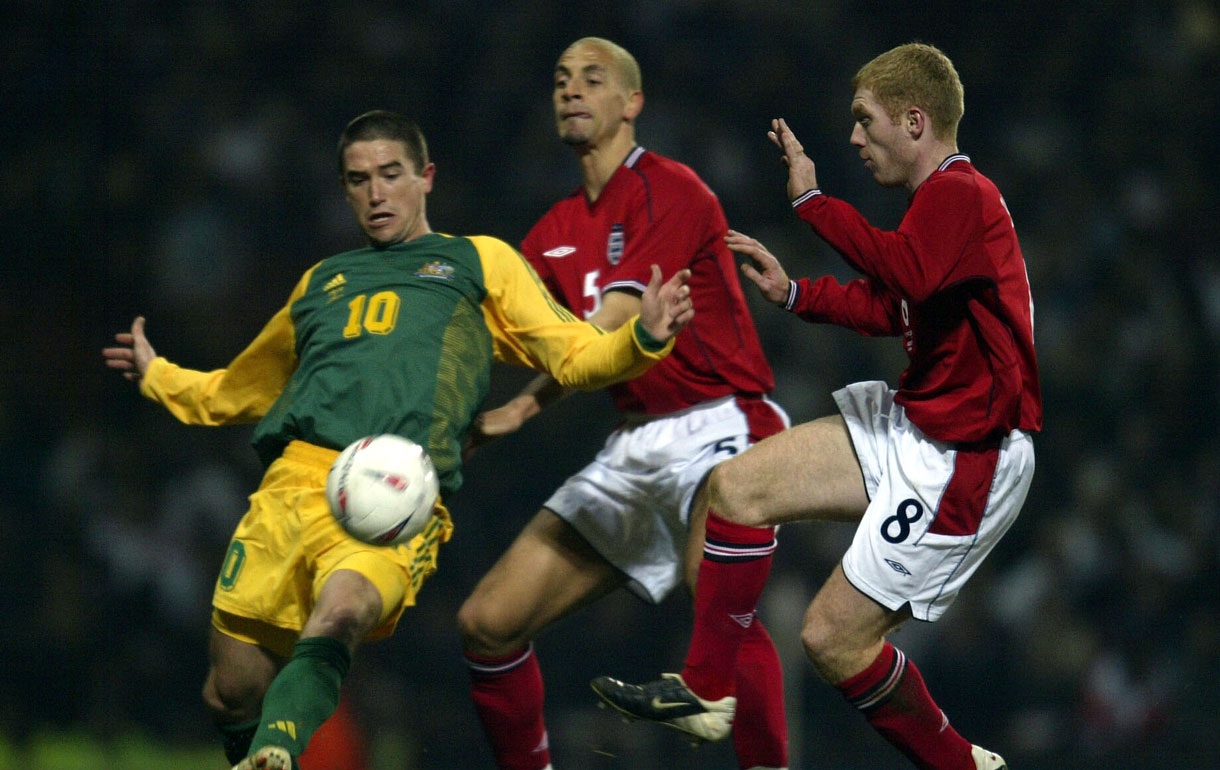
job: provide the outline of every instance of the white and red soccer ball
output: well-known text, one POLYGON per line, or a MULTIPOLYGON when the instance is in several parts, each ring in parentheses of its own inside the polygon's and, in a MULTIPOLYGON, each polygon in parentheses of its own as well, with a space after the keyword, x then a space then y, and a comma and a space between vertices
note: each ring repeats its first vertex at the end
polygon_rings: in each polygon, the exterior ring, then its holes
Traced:
POLYGON ((380 545, 393 545, 407 542, 421 532, 431 517, 439 492, 438 478, 432 462, 425 450, 413 441, 397 435, 383 434, 360 439, 347 446, 334 461, 328 474, 326 496, 336 520, 350 535, 363 542, 380 545))

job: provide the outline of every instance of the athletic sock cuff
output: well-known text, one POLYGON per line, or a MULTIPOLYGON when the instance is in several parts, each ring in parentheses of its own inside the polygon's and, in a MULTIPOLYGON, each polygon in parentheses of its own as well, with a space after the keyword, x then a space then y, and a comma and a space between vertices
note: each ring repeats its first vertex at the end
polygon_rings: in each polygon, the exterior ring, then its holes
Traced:
POLYGON ((752 527, 735 523, 720 517, 710 510, 707 519, 704 552, 704 558, 714 561, 730 562, 735 561, 748 561, 770 556, 775 550, 777 544, 774 527, 752 527))
POLYGON ((352 655, 347 645, 335 639, 323 636, 300 639, 295 643, 293 650, 293 658, 300 658, 309 657, 319 659, 333 667, 341 677, 346 677, 351 665, 352 655))
POLYGON ((878 657, 863 671, 839 683, 836 687, 851 704, 861 711, 865 711, 883 704, 895 691, 902 679, 906 669, 906 658, 904 653, 887 641, 878 657))
POLYGON ((494 657, 477 656, 470 653, 464 653, 464 657, 468 667, 473 673, 485 675, 493 675, 507 672, 518 667, 527 661, 533 654, 533 643, 527 647, 504 656, 494 657))

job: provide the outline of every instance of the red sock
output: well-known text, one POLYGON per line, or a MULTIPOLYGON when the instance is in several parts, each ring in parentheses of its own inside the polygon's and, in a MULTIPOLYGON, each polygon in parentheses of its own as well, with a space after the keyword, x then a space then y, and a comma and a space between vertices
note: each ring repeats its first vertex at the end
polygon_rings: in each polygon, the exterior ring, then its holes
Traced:
POLYGON ((743 639, 736 662, 736 696, 738 700, 732 735, 739 768, 765 767, 770 768, 783 768, 788 766, 787 736, 783 689, 783 677, 778 653, 762 622, 756 618, 743 639))
POLYGON ((704 699, 715 700, 733 693, 736 663, 740 646, 754 620, 755 608, 767 579, 775 546, 774 529, 750 527, 729 522, 708 510, 704 553, 697 580, 694 613, 694 628, 682 675, 688 686, 704 699))
POLYGON ((483 658, 466 654, 470 674, 472 699, 500 770, 540 770, 550 763, 549 748, 543 714, 544 690, 540 669, 532 646, 504 658, 483 658))
POLYGON ((916 666, 899 650, 887 642, 874 662, 863 671, 836 685, 845 698, 860 710, 870 725, 902 752, 921 770, 976 770, 971 754, 971 745, 950 726, 948 719, 932 699, 916 666))

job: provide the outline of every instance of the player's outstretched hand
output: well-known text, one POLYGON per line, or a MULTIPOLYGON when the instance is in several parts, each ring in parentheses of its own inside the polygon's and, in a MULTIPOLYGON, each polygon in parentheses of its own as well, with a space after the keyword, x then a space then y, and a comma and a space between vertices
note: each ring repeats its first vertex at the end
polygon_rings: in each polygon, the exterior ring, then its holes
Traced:
POLYGON ((768 138, 783 151, 783 159, 789 170, 787 189, 790 200, 794 200, 805 192, 818 187, 815 165, 805 153, 802 146, 786 123, 785 119, 780 118, 772 120, 768 138))
POLYGON ((145 318, 138 315, 133 321, 130 332, 116 334, 115 339, 119 346, 104 348, 102 352, 107 367, 121 371, 126 379, 137 382, 143 377, 150 363, 157 355, 144 334, 145 318))
POLYGON ((787 300, 790 287, 790 279, 777 259, 765 246, 755 239, 733 230, 729 230, 725 238, 726 244, 730 250, 748 256, 753 263, 742 263, 741 268, 743 274, 757 286, 765 299, 775 304, 784 304, 787 300))
POLYGON ((641 298, 640 321, 645 329, 656 339, 663 342, 674 336, 691 321, 695 313, 690 296, 690 288, 688 284, 691 274, 690 269, 684 269, 677 272, 662 284, 662 274, 658 265, 653 264, 651 279, 641 298))
POLYGON ((462 459, 465 463, 483 446, 497 439, 515 432, 521 428, 530 415, 539 411, 534 396, 518 396, 502 406, 482 412, 475 417, 464 439, 462 450, 462 459))

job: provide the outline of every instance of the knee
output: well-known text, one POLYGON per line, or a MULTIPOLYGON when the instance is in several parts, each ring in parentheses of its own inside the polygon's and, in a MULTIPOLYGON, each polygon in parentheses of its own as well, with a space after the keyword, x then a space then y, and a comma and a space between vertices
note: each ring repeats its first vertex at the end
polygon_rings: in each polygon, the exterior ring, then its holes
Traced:
POLYGON ((250 678, 227 673, 222 669, 214 666, 209 670, 202 689, 202 698, 214 721, 219 724, 230 724, 244 722, 257 717, 261 710, 261 703, 265 689, 262 683, 250 678))
POLYGON ((808 659, 823 678, 832 683, 839 681, 841 668, 840 662, 850 653, 845 639, 836 630, 835 625, 819 615, 816 606, 811 606, 806 614, 800 636, 803 648, 808 659))
POLYGON ((502 603, 486 601, 476 593, 468 598, 457 612, 457 623, 464 651, 471 654, 492 657, 508 655, 521 649, 529 643, 528 631, 522 623, 517 622, 504 611, 502 603))
POLYGON ((331 604, 312 615, 301 633, 301 637, 326 636, 344 643, 353 648, 370 632, 377 626, 382 610, 380 599, 358 597, 352 596, 347 600, 331 604))
POLYGON ((767 517, 768 513, 764 494, 765 490, 757 489, 757 480, 736 457, 721 463, 714 468, 708 479, 709 506, 719 517, 744 526, 761 527, 770 526, 767 517))

